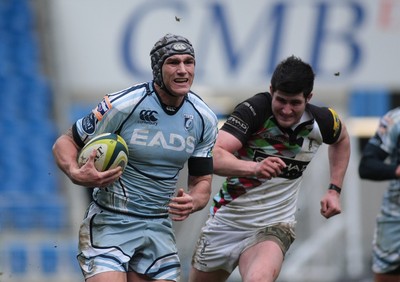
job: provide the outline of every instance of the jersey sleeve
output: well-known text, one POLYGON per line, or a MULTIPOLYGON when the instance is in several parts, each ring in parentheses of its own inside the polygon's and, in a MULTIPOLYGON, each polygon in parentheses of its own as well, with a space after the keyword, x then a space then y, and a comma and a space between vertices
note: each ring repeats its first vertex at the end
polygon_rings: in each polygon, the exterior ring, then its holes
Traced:
POLYGON ((102 133, 113 132, 115 128, 111 128, 113 123, 105 124, 104 121, 108 114, 116 111, 113 106, 111 100, 107 94, 102 100, 90 113, 83 117, 77 120, 73 125, 73 133, 74 141, 81 147, 94 137, 102 133))
POLYGON ((334 144, 338 139, 340 135, 342 128, 342 124, 338 114, 332 108, 322 107, 318 107, 314 105, 309 104, 308 107, 313 114, 320 127, 321 133, 323 137, 323 142, 327 144, 334 144))
POLYGON ((191 110, 194 117, 199 117, 199 120, 194 122, 196 129, 199 142, 197 143, 193 152, 191 158, 212 158, 212 152, 216 139, 218 131, 218 119, 216 115, 206 103, 196 94, 190 92, 187 98, 188 105, 191 105, 191 110))
POLYGON ((257 130, 261 127, 266 118, 272 115, 271 104, 271 97, 269 93, 263 92, 264 93, 259 93, 237 105, 224 124, 221 129, 231 134, 237 138, 243 144, 245 144, 248 138, 257 130))
POLYGON ((79 119, 74 123, 72 128, 74 140, 78 146, 82 147, 90 140, 96 136, 103 133, 113 133, 117 132, 130 113, 131 105, 123 101, 130 99, 127 94, 130 89, 106 95, 90 113, 79 119))
POLYGON ((397 146, 400 134, 397 118, 397 111, 393 111, 381 118, 377 131, 374 136, 370 138, 363 150, 359 166, 359 174, 361 178, 372 180, 388 180, 397 178, 395 174, 397 166, 397 160, 390 160, 390 162, 386 162, 386 159, 395 152, 397 151, 397 146), (395 117, 393 119, 392 115, 393 113, 395 117))
POLYGON ((196 108, 200 115, 201 115, 203 127, 202 129, 203 133, 201 142, 198 143, 191 157, 189 158, 188 163, 189 175, 196 176, 200 176, 205 175, 212 174, 213 170, 213 166, 212 151, 215 144, 218 132, 218 119, 214 112, 198 97, 196 108))
POLYGON ((359 165, 359 174, 362 179, 377 180, 388 180, 397 178, 395 172, 397 165, 385 163, 385 159, 387 158, 389 154, 380 148, 376 143, 377 140, 380 139, 376 134, 372 139, 373 142, 368 142, 364 148, 361 159, 359 165))

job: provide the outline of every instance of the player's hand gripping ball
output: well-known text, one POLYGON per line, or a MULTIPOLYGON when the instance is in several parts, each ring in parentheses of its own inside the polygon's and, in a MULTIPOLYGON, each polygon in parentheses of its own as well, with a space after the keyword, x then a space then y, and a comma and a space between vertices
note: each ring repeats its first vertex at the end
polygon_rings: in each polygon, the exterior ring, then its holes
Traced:
POLYGON ((104 133, 94 138, 87 143, 81 150, 78 156, 78 164, 80 168, 83 165, 88 161, 89 157, 95 149, 97 153, 94 162, 95 166, 98 171, 104 171, 115 168, 119 165, 124 170, 128 162, 128 157, 129 153, 127 144, 122 137, 116 134, 112 133, 104 133))

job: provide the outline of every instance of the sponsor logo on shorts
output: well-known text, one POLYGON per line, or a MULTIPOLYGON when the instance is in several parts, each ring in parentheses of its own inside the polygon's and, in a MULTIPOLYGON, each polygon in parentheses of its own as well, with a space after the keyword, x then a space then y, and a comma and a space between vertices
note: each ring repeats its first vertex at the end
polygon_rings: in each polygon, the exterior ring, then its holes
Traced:
POLYGON ((206 248, 210 243, 205 239, 202 239, 202 247, 200 251, 200 255, 203 256, 206 248))

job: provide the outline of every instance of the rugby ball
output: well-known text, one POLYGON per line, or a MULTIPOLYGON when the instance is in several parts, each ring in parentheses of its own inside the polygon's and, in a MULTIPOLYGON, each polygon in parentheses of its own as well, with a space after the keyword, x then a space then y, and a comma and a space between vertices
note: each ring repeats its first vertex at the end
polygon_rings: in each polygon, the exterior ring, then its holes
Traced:
POLYGON ((128 162, 128 147, 126 143, 122 137, 116 134, 112 133, 105 133, 97 136, 88 142, 81 150, 78 156, 78 164, 80 168, 83 165, 88 161, 89 157, 95 149, 97 153, 94 162, 95 166, 98 171, 104 171, 115 168, 119 165, 124 170, 128 162))

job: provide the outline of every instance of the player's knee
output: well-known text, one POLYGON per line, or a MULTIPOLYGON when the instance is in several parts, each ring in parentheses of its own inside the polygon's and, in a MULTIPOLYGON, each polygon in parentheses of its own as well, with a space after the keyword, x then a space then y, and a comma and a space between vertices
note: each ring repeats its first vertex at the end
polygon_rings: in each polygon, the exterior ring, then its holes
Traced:
POLYGON ((273 270, 266 272, 252 271, 243 275, 242 274, 243 282, 274 282, 277 278, 279 274, 279 270, 273 269, 273 270))

